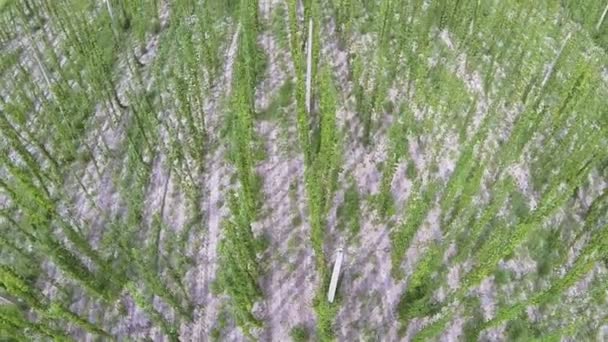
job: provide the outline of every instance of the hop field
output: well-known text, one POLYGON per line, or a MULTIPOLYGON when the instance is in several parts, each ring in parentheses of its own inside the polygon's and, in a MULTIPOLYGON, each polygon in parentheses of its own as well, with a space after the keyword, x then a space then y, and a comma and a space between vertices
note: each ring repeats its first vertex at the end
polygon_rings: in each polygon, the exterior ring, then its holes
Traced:
POLYGON ((600 341, 608 339, 608 8, 606 1, 423 0, 207 0, 0 0, 0 341, 144 340, 167 341, 600 341), (326 301, 335 254, 342 247, 345 253, 335 302, 326 301))

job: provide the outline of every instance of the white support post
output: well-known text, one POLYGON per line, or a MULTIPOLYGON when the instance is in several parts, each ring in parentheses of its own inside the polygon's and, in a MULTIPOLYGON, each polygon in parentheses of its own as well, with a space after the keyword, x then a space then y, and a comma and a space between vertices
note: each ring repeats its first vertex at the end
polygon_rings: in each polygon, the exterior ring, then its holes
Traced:
POLYGON ((546 73, 544 78, 541 84, 541 89, 544 90, 544 88, 549 79, 554 71, 555 66, 560 57, 564 50, 568 42, 571 37, 571 33, 569 33, 563 41, 561 46, 555 58, 550 65, 549 69, 546 73))
POLYGON ((110 2, 110 0, 107 0, 105 1, 106 5, 110 18, 112 22, 113 25, 114 21, 114 20, 112 8, 110 2))
POLYGON ((224 83, 226 87, 226 91, 228 96, 229 96, 232 90, 231 84, 233 83, 233 72, 234 62, 236 58, 236 54, 238 53, 238 41, 241 29, 241 23, 239 22, 236 30, 232 38, 231 43, 228 50, 228 55, 226 63, 224 70, 224 83))
POLYGON ((313 31, 313 22, 312 17, 309 22, 308 38, 307 45, 307 63, 306 86, 306 105, 307 111, 310 115, 311 109, 311 97, 312 75, 312 53, 313 31))
POLYGON ((330 303, 333 303, 335 296, 335 294, 340 273, 341 266, 343 259, 343 249, 339 248, 337 252, 336 260, 334 266, 331 279, 327 298, 330 303))
POLYGON ((105 0, 106 6, 110 17, 111 23, 111 27, 114 35, 117 40, 119 36, 114 18, 114 17, 111 5, 110 0, 105 0))
POLYGON ((1 295, 0 296, 0 304, 9 305, 13 305, 16 303, 14 303, 10 300, 6 298, 1 295))
POLYGON ((605 18, 607 13, 608 13, 608 1, 606 5, 606 6, 596 26, 596 30, 597 32, 600 28, 605 18))

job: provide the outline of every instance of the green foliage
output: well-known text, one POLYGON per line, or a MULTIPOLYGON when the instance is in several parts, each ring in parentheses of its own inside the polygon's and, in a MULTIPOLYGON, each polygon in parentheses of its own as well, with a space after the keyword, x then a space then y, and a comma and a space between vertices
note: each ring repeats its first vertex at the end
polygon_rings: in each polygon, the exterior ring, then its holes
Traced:
POLYGON ((107 332, 83 318, 82 318, 69 310, 62 305, 56 303, 52 303, 49 308, 48 311, 49 316, 58 319, 62 319, 80 326, 89 332, 107 338, 112 338, 107 332))
POLYGON ((409 287, 401 299, 397 309, 400 319, 407 320, 417 317, 432 315, 438 312, 438 305, 431 297, 432 294, 426 291, 429 287, 430 283, 425 284, 420 284, 413 287, 409 287))
POLYGON ((338 224, 338 228, 342 230, 348 230, 351 237, 358 236, 361 227, 360 200, 359 191, 353 179, 351 179, 349 187, 346 190, 344 196, 344 202, 337 208, 338 224))
POLYGON ((445 326, 448 322, 448 318, 444 317, 437 320, 426 326, 421 330, 414 336, 413 341, 420 342, 427 341, 436 338, 436 336, 445 330, 445 326))
POLYGON ((6 7, 12 3, 12 0, 4 0, 0 1, 0 10, 4 10, 5 8, 6 7))
MULTIPOLYGON (((53 301, 47 300, 39 290, 35 288, 34 284, 28 283, 23 277, 10 267, 1 264, 0 269, 0 286, 11 295, 21 299, 39 315, 46 320, 50 319, 55 320, 62 320, 81 327, 94 334, 106 337, 111 337, 106 331, 67 309, 63 305, 53 301)), ((66 335, 42 324, 32 323, 20 314, 10 317, 11 326, 33 329, 36 333, 62 337, 66 335)), ((3 318, 0 322, 5 322, 3 318)), ((15 314, 13 309, 13 315, 15 314)))
MULTIPOLYGON (((387 216, 393 213, 393 199, 391 190, 391 186, 398 164, 407 153, 408 143, 408 134, 410 131, 410 124, 408 120, 412 120, 412 115, 406 111, 399 120, 398 122, 392 125, 389 132, 390 144, 391 144, 388 158, 384 165, 382 172, 382 176, 379 193, 376 199, 376 206, 381 216, 387 216)), ((407 171, 408 178, 413 181, 415 177, 415 167, 410 159, 408 162, 407 171)))
POLYGON ((163 315, 156 310, 152 304, 152 297, 146 295, 141 292, 136 285, 132 283, 128 283, 126 286, 127 290, 132 297, 135 302, 148 316, 154 323, 161 327, 163 333, 167 336, 170 341, 179 341, 178 332, 172 324, 167 321, 163 315))
POLYGON ((408 285, 406 290, 400 299, 397 309, 400 320, 409 320, 415 317, 433 315, 439 311, 438 303, 433 298, 433 288, 432 284, 434 280, 433 273, 441 264, 441 253, 438 244, 431 245, 431 251, 426 253, 425 257, 418 265, 408 285))
POLYGON ((574 21, 580 23, 587 31, 597 46, 603 48, 605 51, 608 46, 608 26, 606 23, 608 19, 604 18, 603 22, 600 22, 601 15, 605 9, 605 3, 601 1, 588 1, 583 4, 579 4, 574 1, 569 0, 567 1, 563 1, 563 5, 567 15, 574 21))
POLYGON ((229 313, 224 309, 226 308, 222 307, 217 322, 213 328, 211 332, 211 340, 214 341, 221 341, 222 334, 223 334, 227 324, 228 324, 228 315, 229 313))
POLYGON ((22 299, 24 301, 30 306, 39 310, 44 308, 43 300, 37 290, 32 287, 32 284, 28 284, 24 278, 17 273, 11 267, 4 265, 0 265, 0 283, 3 289, 10 294, 22 299))
POLYGON ((473 314, 472 315, 471 319, 468 319, 463 328, 463 338, 467 341, 473 341, 478 340, 478 332, 480 326, 484 320, 480 300, 476 297, 472 297, 472 299, 467 302, 467 311, 473 314))
POLYGON ((253 316, 252 312, 253 306, 257 300, 262 298, 262 292, 258 284, 258 280, 261 275, 259 267, 258 253, 260 249, 251 231, 249 218, 245 213, 246 208, 242 206, 234 193, 231 193, 229 203, 234 218, 224 223, 225 236, 219 247, 219 262, 222 266, 218 272, 218 285, 220 290, 230 296, 232 303, 232 312, 237 323, 246 335, 250 336, 250 329, 261 326, 262 322, 253 316))
MULTIPOLYGON (((296 11, 297 1, 291 0, 287 4, 289 24, 291 55, 296 77, 295 89, 297 126, 299 142, 304 156, 304 179, 308 203, 311 228, 311 237, 317 271, 321 279, 325 279, 328 273, 326 261, 323 251, 323 243, 325 232, 325 216, 331 204, 337 183, 341 153, 340 136, 338 132, 335 115, 337 107, 337 94, 330 70, 326 68, 321 69, 319 77, 316 72, 319 52, 319 38, 318 33, 313 34, 313 79, 319 90, 319 118, 317 127, 310 127, 309 122, 309 114, 306 110, 305 95, 305 60, 300 49, 303 36, 299 31, 296 11), (318 133, 317 145, 311 138, 313 131, 318 133)), ((327 286, 322 286, 319 290, 316 298, 315 309, 317 316, 317 330, 321 340, 331 340, 333 336, 331 326, 336 309, 324 302, 322 293, 327 286)), ((319 32, 320 22, 318 16, 318 9, 314 5, 305 8, 305 14, 313 13, 315 32, 319 32)))
POLYGON ((340 169, 341 155, 341 151, 340 136, 336 124, 336 111, 337 107, 336 90, 332 78, 330 70, 323 69, 320 77, 319 86, 320 90, 323 95, 320 100, 320 114, 321 118, 319 126, 320 134, 320 142, 318 150, 315 154, 312 167, 315 169, 315 182, 320 187, 321 205, 323 212, 327 212, 337 185, 337 177, 340 169))
POLYGON ((267 119, 282 120, 286 114, 282 110, 290 104, 292 99, 294 83, 287 81, 281 87, 278 92, 277 96, 270 104, 265 110, 256 115, 262 119, 267 119))
MULTIPOLYGON (((305 165, 305 178, 311 222, 311 238, 315 256, 317 270, 322 280, 327 278, 329 274, 327 263, 323 251, 323 243, 325 232, 325 216, 332 202, 334 192, 336 187, 339 168, 339 163, 341 156, 340 151, 341 147, 337 130, 335 115, 336 106, 335 89, 329 71, 324 69, 320 78, 320 87, 322 96, 320 105, 321 117, 319 129, 320 133, 320 141, 318 151, 314 151, 311 165, 305 165)), ((333 340, 332 322, 337 312, 336 306, 325 301, 325 290, 330 283, 326 282, 323 286, 319 288, 314 306, 317 318, 317 332, 321 341, 328 341, 333 340)))
POLYGON ((44 323, 38 323, 29 321, 26 316, 26 313, 21 310, 18 306, 11 304, 2 304, 0 307, 0 336, 9 340, 13 339, 16 341, 26 341, 34 337, 43 338, 53 338, 59 341, 69 341, 68 337, 62 332, 55 329, 44 323))
POLYGON ((316 317, 316 332, 318 341, 327 342, 336 340, 333 329, 334 320, 339 308, 339 295, 335 303, 329 303, 326 298, 326 292, 329 285, 329 279, 330 275, 329 272, 325 271, 323 285, 317 291, 317 293, 313 301, 313 306, 316 317))
MULTIPOLYGON (((341 298, 331 305, 324 300, 331 269, 326 253, 342 235, 361 236, 363 195, 349 176, 362 156, 380 153, 378 189, 371 202, 390 233, 392 275, 408 281, 396 309, 400 332, 416 318, 425 325, 413 339, 434 340, 459 315, 463 315, 466 341, 476 339, 484 329, 504 325, 507 340, 589 339, 602 322, 594 310, 606 300, 601 274, 607 257, 606 193, 601 189, 608 165, 605 64, 608 37, 605 0, 529 2, 514 1, 333 0, 327 3, 291 0, 273 5, 271 14, 263 16, 258 1, 161 1, 0 0, 1 83, 0 116, 1 288, 9 303, 0 307, 0 335, 7 340, 69 340, 68 333, 82 330, 108 340, 111 325, 124 318, 112 308, 125 293, 170 340, 178 340, 180 327, 192 320, 196 308, 185 276, 199 262, 194 257, 206 238, 208 162, 219 164, 224 147, 234 180, 214 210, 228 204, 218 252, 220 264, 213 295, 226 295, 230 312, 247 337, 263 323, 251 314, 255 303, 264 299, 261 283, 268 243, 253 236, 252 225, 264 223, 259 213, 264 200, 261 186, 265 180, 255 169, 265 157, 266 137, 255 135, 256 120, 275 120, 283 127, 286 143, 301 150, 308 217, 286 216, 295 227, 307 222, 319 282, 314 302, 318 340, 332 340, 341 298), (273 59, 283 63, 286 55, 292 65, 279 65, 288 77, 268 107, 256 113, 256 97, 273 59), (493 276, 499 299, 493 318, 484 322, 475 296, 478 285, 493 276), (305 104, 306 57, 304 52, 310 18, 315 26, 312 44, 313 107, 309 113, 305 104), (524 257, 534 259, 536 270, 520 276, 499 264, 524 257), (165 177, 175 208, 156 208, 158 182, 165 177), (280 51, 273 57, 258 44, 259 33, 270 29, 280 51), (409 196, 399 213, 393 198, 393 184, 407 184, 409 196), (563 295, 584 278, 593 279, 586 294, 563 295), (417 262, 404 274, 404 258, 408 249, 417 251, 417 262), (327 214, 337 209, 337 232, 327 233, 327 214), (529 306, 539 308, 539 322, 531 323, 524 313, 529 306), (586 310, 573 316, 572 302, 581 298, 586 310), (235 32, 237 47, 233 60, 227 52, 235 32), (406 182, 395 180, 397 167, 405 167, 406 182), (344 190, 344 201, 335 209, 335 193, 344 190), (459 287, 446 286, 458 269, 459 287), (291 142, 291 125, 295 124, 298 145, 291 142), (160 301, 170 311, 166 314, 152 304, 160 301), (183 227, 169 226, 177 215, 183 227), (82 299, 87 309, 72 311, 82 299), (420 232, 420 245, 411 245, 420 232)), ((228 318, 224 314, 210 336, 221 340, 228 318)), ((313 331, 294 328, 293 340, 308 340, 313 331)), ((293 206, 298 200, 294 187, 289 193, 293 206)), ((292 238, 289 249, 301 242, 292 238)))
POLYGON ((296 110, 296 118, 299 143, 304 155, 305 165, 311 165, 311 151, 309 119, 306 111, 305 94, 305 60, 300 48, 302 45, 302 34, 298 27, 297 10, 297 1, 293 0, 289 0, 287 3, 290 40, 290 49, 293 66, 295 70, 296 84, 295 88, 296 110))
POLYGON ((271 28, 282 50, 289 50, 289 39, 288 34, 286 17, 287 15, 285 6, 278 6, 272 14, 271 23, 271 28))
POLYGON ((263 251, 263 246, 253 235, 251 224, 256 219, 260 203, 259 194, 260 181, 254 170, 255 160, 253 143, 254 139, 253 127, 255 87, 265 67, 264 55, 257 46, 257 2, 241 1, 239 8, 239 19, 242 26, 239 32, 237 56, 235 63, 235 89, 230 108, 235 112, 231 138, 233 142, 232 158, 236 168, 239 185, 239 192, 230 192, 228 201, 232 215, 232 219, 224 223, 224 237, 219 247, 221 269, 218 273, 218 281, 221 289, 230 296, 232 304, 232 312, 236 321, 246 336, 251 337, 251 328, 260 327, 263 323, 252 315, 253 304, 264 296, 257 282, 261 275, 258 254, 263 251))
POLYGON ((416 183, 411 196, 408 200, 406 210, 407 216, 406 220, 397 226, 391 233, 391 239, 392 247, 391 251, 392 271, 393 276, 399 279, 404 277, 400 269, 401 262, 419 226, 423 223, 430 208, 431 202, 436 191, 434 187, 423 192, 419 193, 421 187, 420 183, 416 183))
POLYGON ((292 328, 290 332, 290 336, 291 336, 293 342, 305 342, 310 340, 309 332, 305 326, 303 326, 299 325, 292 328))
POLYGON ((506 334, 508 339, 512 341, 528 341, 535 338, 542 336, 541 332, 531 324, 521 319, 517 319, 508 322, 506 328, 506 334))

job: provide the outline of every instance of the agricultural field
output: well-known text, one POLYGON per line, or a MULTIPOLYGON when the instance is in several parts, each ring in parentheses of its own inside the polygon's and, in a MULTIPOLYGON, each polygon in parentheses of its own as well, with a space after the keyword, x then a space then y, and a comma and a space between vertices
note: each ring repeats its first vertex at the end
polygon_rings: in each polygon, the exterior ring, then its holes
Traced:
POLYGON ((0 0, 0 341, 607 341, 608 335, 608 6, 607 0, 327 0, 0 0), (336 253, 342 248, 344 255, 335 301, 328 303, 327 294, 336 253))

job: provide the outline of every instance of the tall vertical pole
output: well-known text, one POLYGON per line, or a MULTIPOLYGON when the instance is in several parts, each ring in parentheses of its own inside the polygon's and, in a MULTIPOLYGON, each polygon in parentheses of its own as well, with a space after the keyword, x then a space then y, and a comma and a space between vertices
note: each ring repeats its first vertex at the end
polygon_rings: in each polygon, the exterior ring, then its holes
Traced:
POLYGON ((108 12, 113 25, 114 20, 112 8, 110 2, 110 0, 107 0, 105 1, 108 12))
POLYGON ((571 36, 571 33, 569 33, 563 41, 561 46, 555 58, 551 64, 548 71, 547 71, 543 80, 541 84, 541 90, 544 90, 544 88, 554 71, 554 69, 567 44, 571 36))
POLYGON ((311 96, 312 90, 311 92, 312 80, 312 57, 313 25, 313 21, 311 17, 309 23, 308 37, 307 46, 307 63, 306 86, 306 105, 307 111, 310 115, 311 109, 311 96))
POLYGON ((599 30, 605 18, 607 13, 608 13, 608 1, 606 5, 606 6, 596 26, 596 31, 600 31, 599 30))

